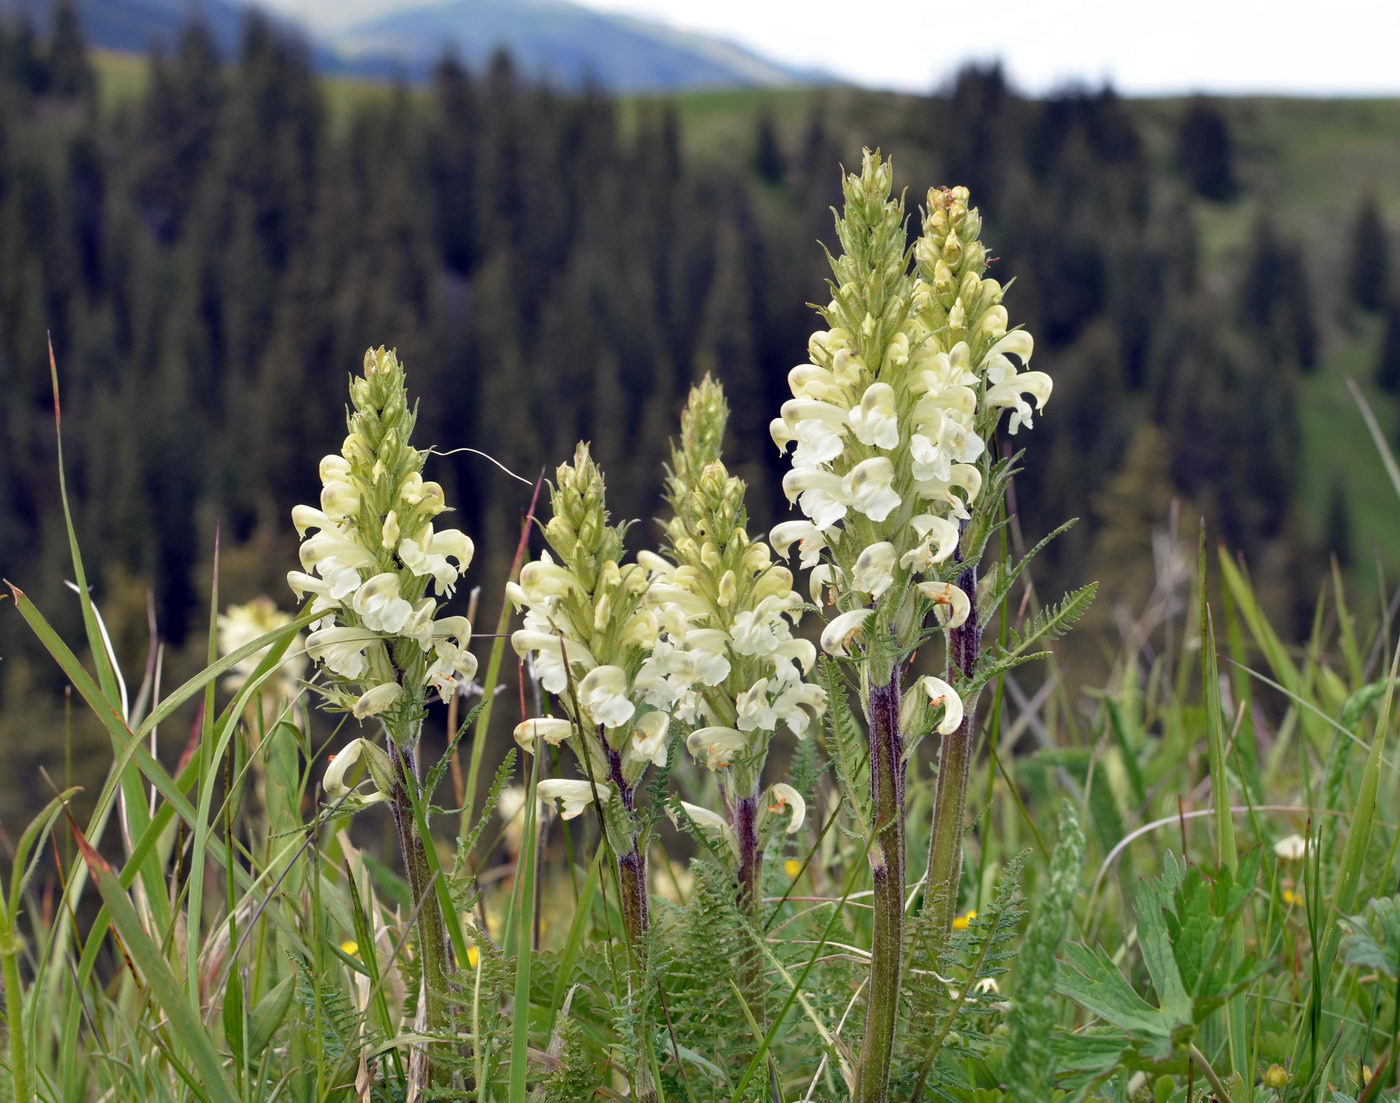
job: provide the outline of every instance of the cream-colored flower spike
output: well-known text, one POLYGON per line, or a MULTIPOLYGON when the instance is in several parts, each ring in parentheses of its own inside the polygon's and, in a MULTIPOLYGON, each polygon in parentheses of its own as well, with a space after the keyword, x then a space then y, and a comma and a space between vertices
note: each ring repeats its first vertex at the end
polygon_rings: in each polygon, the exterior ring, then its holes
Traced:
POLYGON ((433 618, 472 558, 472 541, 458 529, 434 530, 434 519, 446 509, 441 487, 421 478, 425 454, 410 445, 415 418, 407 400, 403 371, 394 354, 381 348, 366 353, 363 375, 352 380, 348 432, 339 454, 325 456, 319 466, 322 483, 320 506, 297 505, 291 515, 302 541, 300 555, 303 570, 290 572, 287 581, 298 597, 312 597, 312 610, 323 615, 307 638, 307 654, 331 676, 333 701, 344 703, 356 718, 377 717, 400 736, 412 739, 427 691, 436 691, 445 699, 472 679, 477 662, 468 649, 471 628, 463 617, 433 618))
POLYGON ((692 389, 683 415, 680 439, 673 441, 665 494, 674 514, 666 524, 667 553, 651 564, 654 580, 646 599, 664 622, 685 624, 681 645, 693 657, 697 677, 677 712, 697 729, 687 744, 702 764, 728 772, 725 781, 729 796, 755 798, 770 740, 781 730, 801 739, 825 707, 825 691, 806 680, 815 660, 815 648, 792 632, 800 620, 802 603, 788 568, 774 559, 768 545, 748 535, 744 482, 727 471, 719 454, 728 414, 721 386, 707 378, 692 389), (704 732, 732 733, 717 741, 700 738, 704 732))
POLYGON ((968 598, 955 586, 961 530, 971 516, 991 467, 989 442, 1007 412, 1009 433, 1029 425, 1051 395, 1051 380, 1044 372, 1024 370, 1035 343, 1025 330, 1011 329, 1000 283, 985 276, 987 253, 980 241, 981 219, 965 188, 931 189, 910 264, 902 200, 893 198, 890 162, 867 150, 860 172, 844 179, 845 209, 836 226, 842 252, 834 258, 830 302, 819 310, 826 325, 809 339, 809 361, 788 373, 792 397, 770 429, 781 450, 795 444, 783 489, 808 520, 778 524, 771 537, 780 549, 801 540, 802 566, 812 568, 814 599, 834 607, 821 643, 835 657, 874 660, 877 684, 920 645, 930 624, 946 630, 959 627, 969 616, 968 598))
POLYGON ((559 467, 551 494, 552 516, 544 531, 550 548, 522 569, 519 583, 507 589, 515 608, 524 610, 523 626, 511 636, 515 651, 529 660, 543 688, 554 696, 570 718, 528 720, 516 728, 516 741, 529 752, 538 750, 538 739, 571 747, 584 773, 598 783, 612 786, 627 803, 648 766, 665 764, 672 713, 694 677, 695 664, 673 641, 684 631, 680 623, 663 624, 643 599, 650 584, 646 570, 636 563, 623 563, 622 529, 607 523, 604 481, 585 444, 579 444, 572 462, 559 467))
MULTIPOLYGON (((813 644, 795 634, 804 602, 794 589, 792 572, 773 556, 768 545, 748 536, 744 482, 727 471, 720 456, 728 411, 721 388, 708 377, 690 392, 678 440, 673 441, 665 494, 674 514, 667 523, 665 555, 648 562, 654 580, 646 598, 662 622, 684 626, 674 639, 693 659, 697 678, 676 713, 692 727, 686 746, 696 761, 717 774, 724 813, 686 804, 691 820, 710 838, 723 837, 738 863, 740 905, 749 911, 757 907, 763 846, 759 827, 766 815, 787 812, 787 831, 796 832, 806 812, 801 795, 782 782, 770 788, 767 809, 759 793, 770 744, 780 733, 801 739, 826 709, 826 692, 808 679, 817 655, 813 644)), ((793 400, 809 417, 796 439, 800 453, 825 458, 841 453, 844 411, 839 418, 817 397, 793 400)), ((804 555, 821 547, 820 532, 811 524, 799 523, 774 532, 774 543, 803 542, 804 555)), ((870 582, 878 586, 881 561, 870 563, 870 582)), ((877 481, 851 491, 869 496, 878 491, 877 481)))

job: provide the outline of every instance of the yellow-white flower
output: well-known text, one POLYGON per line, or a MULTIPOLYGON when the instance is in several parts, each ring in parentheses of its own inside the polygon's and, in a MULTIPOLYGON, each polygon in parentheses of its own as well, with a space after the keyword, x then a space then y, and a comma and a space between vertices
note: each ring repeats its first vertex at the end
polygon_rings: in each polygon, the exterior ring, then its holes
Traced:
POLYGON ((566 663, 576 679, 596 667, 596 661, 582 642, 570 637, 530 627, 531 623, 542 623, 527 615, 526 627, 513 633, 511 639, 512 647, 520 657, 533 656, 534 668, 545 690, 554 694, 561 694, 567 690, 569 679, 566 663))
POLYGON ((628 697, 628 685, 626 673, 620 667, 608 665, 598 667, 590 671, 578 685, 579 701, 596 723, 609 728, 620 728, 631 719, 637 707, 628 697))
POLYGON ((352 599, 351 606, 367 629, 395 636, 401 631, 414 611, 412 605, 400 595, 400 580, 397 574, 385 572, 374 576, 364 582, 357 590, 352 599))
MULTIPOLYGON (((251 643, 260 637, 290 624, 293 618, 279 609, 270 598, 264 596, 242 605, 232 605, 218 617, 218 642, 220 655, 228 655, 251 643)), ((264 683, 261 693, 273 688, 286 697, 295 692, 297 679, 302 675, 306 664, 299 635, 290 642, 278 667, 276 678, 264 683)), ((247 657, 233 667, 224 681, 225 687, 236 693, 253 674, 266 653, 265 649, 247 657)))
POLYGON ((778 524, 771 530, 770 539, 773 548, 779 555, 786 556, 791 545, 795 542, 799 545, 799 564, 804 569, 813 568, 819 561, 821 552, 828 546, 824 533, 809 520, 793 520, 778 524))
POLYGON ((893 581, 897 555, 895 545, 888 541, 881 541, 866 547, 857 558, 852 573, 852 583, 855 590, 868 594, 873 599, 878 599, 889 587, 893 581))
POLYGON ((862 630, 865 622, 873 613, 873 609, 866 608, 849 611, 838 615, 827 624, 821 635, 821 646, 827 653, 839 658, 849 657, 847 649, 853 640, 862 630))
POLYGON ((468 649, 471 631, 470 623, 465 617, 453 616, 437 620, 432 627, 432 647, 436 658, 425 674, 427 684, 437 689, 444 702, 465 683, 470 681, 477 669, 477 660, 468 649))
POLYGON ((769 787, 766 798, 768 812, 774 814, 787 813, 789 818, 785 830, 789 835, 798 831, 805 820, 805 800, 793 786, 785 783, 777 783, 769 787))
POLYGON ((670 717, 665 712, 652 711, 644 714, 635 723, 630 741, 623 752, 624 761, 652 764, 662 768, 667 760, 670 717))
POLYGON ((733 829, 723 816, 703 807, 681 800, 681 806, 694 824, 696 828, 713 841, 728 846, 734 854, 738 853, 738 839, 733 829))
POLYGON ((543 604, 573 593, 581 592, 582 587, 573 572, 553 561, 548 552, 543 551, 539 560, 526 564, 521 570, 519 587, 522 599, 531 604, 543 604))
POLYGON ((1036 410, 1043 410, 1048 402, 1053 386, 1051 378, 1043 371, 1027 371, 1015 375, 1004 382, 988 388, 985 400, 988 405, 1010 408, 1012 412, 1009 421, 1009 433, 1016 434, 1021 424, 1025 424, 1028 428, 1033 426, 1033 410, 1022 395, 1028 395, 1036 399, 1036 410))
MULTIPOLYGON (((323 778, 323 789, 327 797, 333 800, 338 800, 352 793, 352 789, 345 782, 346 776, 365 754, 383 753, 364 740, 358 738, 351 741, 331 759, 323 778)), ((359 797, 366 803, 373 803, 388 800, 390 795, 377 789, 371 795, 359 797)))
POLYGON ((887 450, 898 448, 900 437, 897 416, 897 395, 888 383, 876 381, 867 387, 858 406, 849 412, 849 420, 853 433, 861 443, 887 450))
POLYGON ((352 713, 358 720, 379 714, 394 706, 403 695, 403 687, 397 682, 387 682, 376 686, 368 690, 357 699, 352 708, 352 713))
POLYGON ((960 534, 957 524, 945 518, 927 514, 920 514, 912 518, 909 525, 919 538, 919 542, 901 557, 901 565, 915 570, 924 571, 950 558, 957 549, 960 534))
POLYGON ((462 531, 454 529, 434 532, 431 522, 412 537, 405 537, 400 543, 398 553, 400 559, 409 570, 421 577, 432 576, 439 594, 450 597, 458 578, 467 568, 474 554, 473 542, 462 531), (454 567, 450 560, 457 560, 454 567))
POLYGON ((1279 840, 1274 846, 1274 852, 1282 861, 1295 862, 1303 860, 1307 855, 1310 849, 1310 843, 1302 836, 1296 833, 1279 840))
POLYGON ((347 679, 360 679, 367 671, 366 649, 371 642, 379 638, 378 634, 362 628, 343 626, 334 626, 313 631, 307 638, 307 654, 315 661, 324 663, 329 669, 347 679))
POLYGON ((542 739, 550 745, 557 746, 573 734, 574 726, 572 722, 566 719, 546 717, 527 719, 516 726, 513 733, 516 742, 527 752, 535 753, 537 740, 542 739))
POLYGON ((844 448, 843 438, 849 413, 839 405, 804 398, 796 398, 785 403, 781 410, 781 416, 770 423, 770 434, 780 449, 793 442, 797 444, 794 454, 794 462, 801 466, 823 464, 839 456, 844 448))
POLYGON ((941 626, 947 628, 956 628, 965 623, 970 613, 970 600, 961 588, 951 583, 943 582, 924 582, 918 584, 918 591, 933 604, 935 614, 941 626))
POLYGON ((687 738, 687 748, 693 757, 704 760, 706 766, 711 769, 720 769, 731 765, 735 757, 748 748, 748 739, 742 731, 723 726, 707 726, 695 730, 687 738))
POLYGON ((952 686, 943 680, 933 676, 926 676, 919 679, 919 684, 934 709, 942 708, 942 717, 936 728, 939 734, 948 735, 955 731, 963 719, 964 711, 961 699, 952 686))
POLYGON ((901 504, 901 498, 893 488, 895 470, 889 458, 881 456, 865 460, 853 467, 843 480, 843 489, 852 507, 873 521, 882 522, 901 504))
POLYGON ((373 553, 357 541, 348 537, 337 529, 323 529, 302 543, 299 550, 300 560, 305 571, 313 571, 328 584, 330 597, 341 602, 357 590, 361 582, 361 568, 373 568, 375 561, 373 553))
POLYGON ((593 801, 593 795, 595 786, 600 800, 607 801, 613 796, 612 786, 605 782, 591 782, 587 780, 563 779, 547 779, 539 782, 537 789, 538 798, 550 807, 557 807, 562 818, 566 820, 578 817, 593 801))

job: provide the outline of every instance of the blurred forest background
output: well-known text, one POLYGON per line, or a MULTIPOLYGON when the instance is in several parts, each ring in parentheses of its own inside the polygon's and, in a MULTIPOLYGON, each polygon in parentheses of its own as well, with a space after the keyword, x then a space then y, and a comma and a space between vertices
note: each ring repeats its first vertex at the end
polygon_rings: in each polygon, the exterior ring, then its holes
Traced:
MULTIPOLYGON (((501 54, 472 72, 447 57, 425 83, 410 86, 317 77, 306 48, 276 25, 251 17, 235 57, 221 61, 211 36, 192 24, 173 49, 144 58, 94 52, 62 8, 49 34, 12 19, 0 31, 0 574, 24 588, 69 639, 79 630, 58 491, 46 334, 51 333, 62 384, 67 477, 89 571, 123 668, 138 682, 156 624, 169 687, 202 665, 217 525, 221 604, 266 594, 290 608, 284 575, 297 556, 289 509, 317 495, 317 458, 339 447, 345 382, 369 345, 397 346, 421 403, 419 439, 483 450, 531 480, 589 438, 606 469, 615 517, 656 516, 660 470, 687 386, 706 371, 724 381, 734 412, 728 455, 749 481, 756 529, 784 516, 780 459, 766 432, 815 322, 805 303, 826 299, 824 255, 842 164, 857 165, 862 144, 884 148, 916 202, 927 183, 967 183, 982 211, 1013 321, 1031 329, 1056 394, 1033 433, 1015 495, 1018 528, 1034 539, 1070 515, 1083 521, 1037 564, 1042 590, 1102 579, 1100 602, 1066 656, 1071 688, 1099 685, 1125 634, 1194 552, 1198 524, 1242 557, 1299 640, 1332 557, 1374 608, 1400 563, 1400 520, 1345 378, 1369 394, 1387 434, 1400 422, 1400 315, 1388 218, 1400 208, 1400 101, 1124 100, 1105 87, 1023 99, 994 66, 968 69, 929 97, 826 88, 614 98, 598 90, 567 93, 531 83, 501 54)), ((0 805, 11 824, 44 793, 37 765, 90 784, 106 766, 106 736, 67 724, 61 675, 16 617, 0 606, 0 805)), ((479 548, 469 580, 483 587, 478 629, 490 631, 529 490, 474 454, 429 461, 479 548)), ((176 755, 189 731, 162 733, 176 755)), ((645 519, 633 547, 654 539, 645 519)))

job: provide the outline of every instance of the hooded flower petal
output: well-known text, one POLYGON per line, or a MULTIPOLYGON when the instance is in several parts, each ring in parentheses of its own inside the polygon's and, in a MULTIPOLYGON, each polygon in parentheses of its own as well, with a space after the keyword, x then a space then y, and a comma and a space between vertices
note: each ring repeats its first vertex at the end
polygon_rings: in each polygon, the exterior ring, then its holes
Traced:
POLYGON ((538 739, 542 739, 551 746, 557 746, 569 737, 574 731, 574 724, 568 719, 545 717, 529 719, 518 724, 514 729, 514 736, 516 743, 529 753, 535 753, 538 739))
MULTIPOLYGON (((701 806, 681 801, 681 806, 694 824, 696 828, 713 841, 728 846, 734 854, 738 855, 738 840, 730 824, 720 815, 701 806)), ((671 810, 673 821, 677 818, 671 810)))
MULTIPOLYGON (((349 742, 342 750, 332 757, 323 777, 323 790, 328 799, 339 801, 355 792, 346 782, 346 777, 362 757, 368 757, 372 766, 374 755, 379 757, 381 770, 387 766, 387 758, 380 749, 365 740, 358 738, 349 742)), ((380 802, 390 799, 388 794, 376 788, 372 794, 367 795, 355 794, 365 804, 380 802)))
POLYGON ((734 758, 748 747, 748 739, 742 731, 723 726, 711 726, 697 729, 687 737, 687 749, 697 760, 703 757, 709 769, 721 769, 730 765, 734 758))
POLYGON ((775 814, 787 813, 789 818, 785 833, 792 834, 799 830, 805 819, 805 800, 793 786, 785 783, 776 783, 768 789, 766 799, 768 812, 775 814))
POLYGON ((921 687, 928 697, 931 706, 935 708, 942 707, 943 715, 936 729, 942 735, 948 735, 955 731, 963 719, 964 711, 961 699, 951 685, 940 679, 932 676, 926 676, 920 679, 921 687))
POLYGON ((363 583, 356 592, 352 601, 352 607, 366 627, 374 631, 395 635, 400 633, 413 613, 413 606, 400 595, 400 580, 397 574, 385 572, 374 576, 363 583))
POLYGON ((856 590, 869 594, 872 599, 877 599, 892 585, 897 556, 895 546, 886 540, 866 547, 857 558, 853 571, 852 583, 856 590))
POLYGON ((943 582, 922 582, 917 587, 921 594, 934 604, 934 610, 941 626, 950 629, 959 627, 965 623, 970 613, 970 602, 966 593, 959 587, 951 583, 943 582))
POLYGON ((348 679, 359 679, 367 670, 366 650, 370 643, 379 638, 377 634, 363 628, 342 626, 334 626, 311 632, 307 639, 307 652, 313 661, 324 663, 331 671, 348 679))
POLYGON ((852 430, 859 441, 864 444, 890 450, 898 446, 900 437, 896 412, 896 393, 888 383, 878 381, 873 383, 866 389, 859 406, 850 412, 849 419, 852 430))
POLYGON ((667 759, 670 718, 667 713, 660 711, 651 711, 640 717, 635 724, 631 738, 623 753, 624 761, 647 762, 660 767, 665 766, 667 759))
POLYGON ((839 615, 831 620, 822 632, 821 639, 822 648, 829 654, 841 658, 849 658, 847 648, 855 637, 862 629, 866 620, 871 616, 874 610, 866 608, 853 610, 839 615))
POLYGON ((380 714, 393 706, 403 695, 403 687, 397 682, 387 682, 376 686, 362 694, 356 701, 352 708, 352 714, 359 719, 380 714))
POLYGON ((893 488, 895 470, 889 458, 881 456, 865 460, 853 467, 842 481, 842 490, 849 505, 877 523, 883 521, 902 503, 900 498, 893 488))
POLYGON ((613 792, 612 786, 605 782, 592 782, 581 779, 546 779, 539 782, 537 789, 537 797, 548 806, 558 808, 562 819, 568 820, 577 817, 592 803, 595 785, 600 800, 610 800, 613 792))
POLYGON ((580 702, 596 723, 612 728, 619 728, 628 722, 636 711, 636 707, 627 695, 628 687, 626 673, 620 667, 609 665, 594 668, 579 682, 578 693, 580 702))

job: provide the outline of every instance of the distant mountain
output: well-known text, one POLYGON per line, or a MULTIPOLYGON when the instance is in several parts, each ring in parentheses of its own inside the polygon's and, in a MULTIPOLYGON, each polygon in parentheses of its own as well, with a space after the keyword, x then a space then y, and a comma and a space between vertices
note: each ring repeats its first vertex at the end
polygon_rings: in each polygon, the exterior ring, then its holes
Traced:
MULTIPOLYGON (((201 19, 223 51, 229 52, 237 45, 246 13, 245 6, 232 0, 76 0, 88 40, 92 45, 113 50, 145 53, 158 44, 171 46, 187 22, 195 18, 201 19)), ((57 0, 0 0, 0 14, 28 13, 41 33, 48 27, 57 0)))
POLYGON ((828 81, 825 75, 788 68, 723 40, 686 32, 631 17, 597 11, 563 0, 447 0, 372 19, 333 36, 328 44, 354 68, 394 67, 411 77, 419 76, 451 49, 468 65, 481 65, 497 47, 506 47, 523 71, 556 83, 575 86, 591 81, 618 92, 675 90, 680 88, 780 86, 828 81))
MULTIPOLYGON (((376 77, 399 76, 420 80, 445 53, 453 50, 467 65, 482 66, 497 47, 506 47, 524 73, 572 88, 591 81, 617 92, 660 91, 700 87, 758 87, 827 82, 826 75, 787 68, 728 42, 621 15, 600 12, 563 0, 445 0, 375 18, 332 34, 315 36, 280 14, 270 18, 307 38, 315 64, 324 71, 376 77)), ((225 55, 235 51, 250 4, 244 0, 76 0, 90 44, 106 49, 145 53, 157 45, 171 45, 190 19, 201 19, 225 55)), ((27 12, 43 34, 59 0, 0 0, 0 14, 27 12)))

